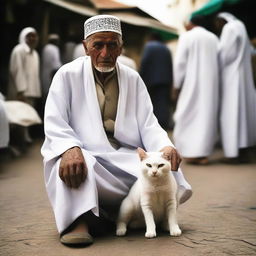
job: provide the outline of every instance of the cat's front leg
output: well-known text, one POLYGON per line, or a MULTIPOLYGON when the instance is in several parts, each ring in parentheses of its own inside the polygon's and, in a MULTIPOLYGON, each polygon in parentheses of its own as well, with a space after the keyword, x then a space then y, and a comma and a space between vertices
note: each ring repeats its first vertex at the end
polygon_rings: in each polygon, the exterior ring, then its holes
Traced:
POLYGON ((124 199, 120 207, 119 214, 117 222, 116 235, 118 236, 122 236, 126 235, 127 230, 127 226, 132 216, 133 212, 133 206, 131 201, 127 198, 125 199, 124 199))
POLYGON ((177 213, 176 208, 177 210, 177 204, 176 199, 172 199, 168 202, 167 207, 167 212, 168 220, 170 235, 173 236, 180 236, 182 232, 179 227, 177 221, 177 213))
POLYGON ((146 230, 145 237, 149 238, 153 238, 156 237, 156 228, 154 220, 153 212, 152 211, 151 206, 149 206, 147 200, 142 200, 141 203, 142 210, 144 217, 146 225, 146 230))

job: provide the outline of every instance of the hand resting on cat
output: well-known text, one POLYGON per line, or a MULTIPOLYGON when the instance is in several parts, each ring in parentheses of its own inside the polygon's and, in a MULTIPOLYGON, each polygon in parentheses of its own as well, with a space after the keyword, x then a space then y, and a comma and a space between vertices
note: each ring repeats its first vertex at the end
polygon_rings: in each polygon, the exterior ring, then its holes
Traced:
POLYGON ((126 198, 121 203, 117 224, 116 235, 119 236, 124 236, 127 231, 127 226, 133 228, 146 227, 145 237, 150 238, 156 237, 156 223, 161 223, 164 230, 169 231, 171 236, 180 236, 182 232, 178 226, 176 214, 178 204, 176 199, 177 187, 176 181, 171 171, 171 165, 166 156, 161 152, 145 152, 142 148, 137 149, 141 162, 140 172, 137 181, 135 182, 126 198))

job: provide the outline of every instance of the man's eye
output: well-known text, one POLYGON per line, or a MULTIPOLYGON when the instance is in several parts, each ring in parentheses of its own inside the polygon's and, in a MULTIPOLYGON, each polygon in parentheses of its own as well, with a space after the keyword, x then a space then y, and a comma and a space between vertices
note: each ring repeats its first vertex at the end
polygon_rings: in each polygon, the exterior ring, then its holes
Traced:
POLYGON ((93 46, 94 48, 98 50, 103 48, 104 44, 102 43, 95 43, 93 46))
POLYGON ((110 49, 115 49, 117 47, 117 43, 115 42, 111 43, 109 43, 108 46, 110 49))

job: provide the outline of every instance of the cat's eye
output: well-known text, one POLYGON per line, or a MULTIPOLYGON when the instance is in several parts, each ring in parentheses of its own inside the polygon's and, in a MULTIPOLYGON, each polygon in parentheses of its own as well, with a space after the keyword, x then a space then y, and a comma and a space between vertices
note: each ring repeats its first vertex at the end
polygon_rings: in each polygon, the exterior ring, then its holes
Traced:
POLYGON ((151 168, 153 166, 151 164, 147 163, 146 165, 151 168))
POLYGON ((163 167, 165 165, 163 164, 159 164, 158 167, 159 168, 163 167))

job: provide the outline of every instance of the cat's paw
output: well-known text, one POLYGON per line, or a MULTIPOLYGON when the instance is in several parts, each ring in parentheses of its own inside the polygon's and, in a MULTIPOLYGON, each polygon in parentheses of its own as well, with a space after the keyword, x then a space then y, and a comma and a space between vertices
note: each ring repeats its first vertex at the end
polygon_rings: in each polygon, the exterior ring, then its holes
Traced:
POLYGON ((116 236, 125 236, 127 231, 127 229, 123 227, 124 228, 120 228, 116 230, 116 236))
POLYGON ((148 231, 145 233, 145 237, 148 238, 152 238, 156 237, 156 232, 154 231, 148 231))
POLYGON ((177 226, 171 227, 170 230, 170 236, 179 236, 183 233, 182 232, 179 227, 178 224, 177 226))

